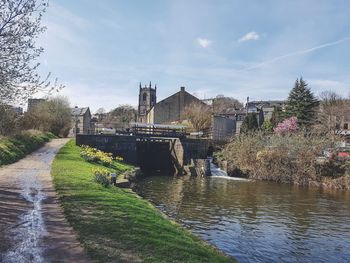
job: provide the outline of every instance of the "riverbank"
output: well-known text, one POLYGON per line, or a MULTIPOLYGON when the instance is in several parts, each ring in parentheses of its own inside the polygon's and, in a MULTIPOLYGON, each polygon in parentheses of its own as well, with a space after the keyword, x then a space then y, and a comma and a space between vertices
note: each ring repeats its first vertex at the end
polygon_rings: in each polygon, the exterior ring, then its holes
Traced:
MULTIPOLYGON (((167 219, 147 201, 142 199, 130 190, 113 187, 106 188, 94 182, 92 170, 100 165, 85 162, 80 156, 80 148, 75 145, 73 140, 62 148, 55 158, 52 168, 54 183, 68 220, 78 234, 80 241, 91 258, 99 262, 223 262, 235 262, 234 260, 225 256, 209 245, 182 228, 177 224, 167 219)), ((120 163, 115 163, 116 170, 120 173, 130 168, 120 163)))
POLYGON ((337 148, 338 138, 330 135, 306 134, 302 132, 297 133, 286 136, 281 136, 274 134, 267 135, 257 132, 249 134, 242 134, 226 145, 222 151, 216 154, 216 158, 219 164, 226 164, 227 172, 230 176, 244 176, 250 179, 273 181, 281 183, 289 183, 304 186, 310 186, 328 189, 333 189, 350 190, 350 160, 341 157, 328 158, 321 154, 331 148, 333 150, 337 148))
POLYGON ((37 131, 28 131, 15 135, 12 137, 0 137, 0 165, 10 164, 15 162, 24 157, 28 154, 38 149, 46 143, 56 137, 52 133, 46 132, 48 133, 44 133, 37 131))

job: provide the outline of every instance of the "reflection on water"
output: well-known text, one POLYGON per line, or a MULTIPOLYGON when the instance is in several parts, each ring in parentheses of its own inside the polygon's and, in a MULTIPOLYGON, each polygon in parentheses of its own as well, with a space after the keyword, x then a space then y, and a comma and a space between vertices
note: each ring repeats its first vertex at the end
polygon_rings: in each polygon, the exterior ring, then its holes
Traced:
POLYGON ((294 186, 263 182, 255 182, 231 180, 218 177, 214 178, 208 177, 204 178, 184 177, 150 176, 139 180, 135 186, 135 191, 139 194, 152 202, 161 210, 194 233, 213 244, 229 255, 234 256, 239 262, 350 262, 350 194, 345 192, 327 193, 317 189, 307 189, 294 186))

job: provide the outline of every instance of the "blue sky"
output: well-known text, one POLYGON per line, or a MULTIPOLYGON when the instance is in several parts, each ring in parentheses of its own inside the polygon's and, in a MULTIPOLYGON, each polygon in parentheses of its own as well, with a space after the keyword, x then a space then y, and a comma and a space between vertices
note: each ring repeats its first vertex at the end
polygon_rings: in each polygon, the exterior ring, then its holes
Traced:
POLYGON ((158 101, 178 91, 180 86, 185 86, 187 91, 201 98, 209 98, 221 94, 234 97, 242 101, 248 96, 253 100, 276 99, 285 99, 297 77, 303 76, 317 96, 322 90, 332 90, 347 96, 350 90, 350 2, 346 0, 306 0, 300 1, 268 0, 244 1, 148 0, 119 1, 115 0, 52 0, 43 21, 48 29, 37 42, 46 49, 40 58, 42 75, 51 71, 66 87, 61 93, 69 97, 72 105, 89 106, 93 112, 101 106, 108 110, 125 103, 137 106, 139 81, 145 84, 151 81, 158 85, 158 101))

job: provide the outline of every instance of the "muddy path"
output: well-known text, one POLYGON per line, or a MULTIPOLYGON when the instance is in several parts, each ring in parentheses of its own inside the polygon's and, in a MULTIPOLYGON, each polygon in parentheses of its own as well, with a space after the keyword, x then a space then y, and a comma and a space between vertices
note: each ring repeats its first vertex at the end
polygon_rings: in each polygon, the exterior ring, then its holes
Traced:
POLYGON ((52 182, 50 172, 52 160, 57 152, 68 140, 66 139, 57 139, 48 143, 43 147, 25 158, 13 164, 0 167, 0 262, 10 263, 17 262, 91 262, 87 257, 83 249, 79 243, 73 230, 69 225, 64 216, 63 211, 59 204, 52 182))

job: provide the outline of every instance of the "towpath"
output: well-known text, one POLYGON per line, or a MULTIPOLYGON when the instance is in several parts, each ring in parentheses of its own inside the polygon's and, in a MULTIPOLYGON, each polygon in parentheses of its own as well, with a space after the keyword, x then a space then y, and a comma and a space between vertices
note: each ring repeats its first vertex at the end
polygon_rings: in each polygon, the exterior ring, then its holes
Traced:
POLYGON ((54 189, 50 172, 52 160, 57 152, 67 141, 67 139, 55 139, 40 149, 17 162, 0 168, 0 262, 8 263, 17 262, 78 262, 90 262, 79 242, 73 230, 69 225, 63 214, 63 210, 60 206, 54 189))

